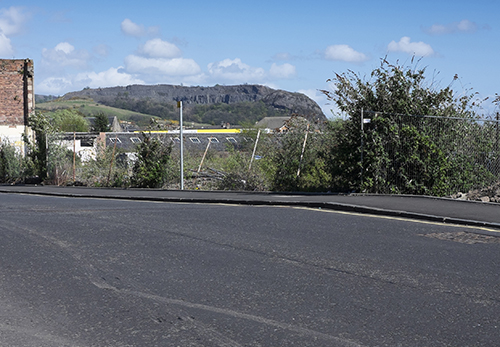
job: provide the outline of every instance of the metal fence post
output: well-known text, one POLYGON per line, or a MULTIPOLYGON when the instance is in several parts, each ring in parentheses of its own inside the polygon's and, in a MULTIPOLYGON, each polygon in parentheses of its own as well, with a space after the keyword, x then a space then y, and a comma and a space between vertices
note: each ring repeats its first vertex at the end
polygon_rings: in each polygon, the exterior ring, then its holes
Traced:
POLYGON ((183 151, 184 147, 183 142, 183 114, 182 101, 177 101, 177 105, 180 110, 180 116, 179 114, 180 122, 180 189, 184 191, 184 164, 183 151))
POLYGON ((259 129, 257 135, 251 159, 250 161, 248 170, 250 171, 251 169, 252 163, 254 159, 256 150, 258 143, 260 135, 261 129, 259 129))
POLYGON ((309 129, 310 124, 308 122, 304 138, 304 140, 303 144, 300 158, 299 163, 299 167, 297 173, 297 177, 301 176, 300 175, 301 167, 303 159, 305 149, 308 135, 309 129))
POLYGON ((363 107, 361 110, 361 120, 360 131, 361 129, 360 136, 360 184, 360 191, 361 191, 363 183, 363 165, 364 137, 364 118, 363 107))

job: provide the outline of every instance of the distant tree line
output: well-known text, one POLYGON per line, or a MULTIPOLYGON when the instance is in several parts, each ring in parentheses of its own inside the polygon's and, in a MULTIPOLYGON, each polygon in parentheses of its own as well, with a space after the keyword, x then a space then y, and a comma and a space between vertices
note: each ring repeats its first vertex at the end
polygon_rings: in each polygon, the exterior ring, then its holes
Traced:
POLYGON ((114 99, 108 100, 101 100, 102 104, 109 106, 155 116, 159 117, 163 119, 173 119, 178 117, 175 105, 171 103, 164 103, 156 101, 150 98, 138 99, 129 97, 128 93, 118 93, 114 99))
POLYGON ((55 100, 59 98, 59 96, 49 95, 41 95, 35 94, 35 103, 42 103, 49 102, 55 100))
POLYGON ((192 122, 217 125, 222 123, 239 124, 237 125, 249 124, 253 125, 258 121, 266 117, 283 116, 289 115, 289 112, 282 110, 278 110, 259 101, 260 102, 243 102, 231 104, 213 104, 207 105, 197 104, 187 110, 185 114, 186 120, 192 122))
MULTIPOLYGON (((284 110, 279 110, 273 107, 266 105, 262 102, 239 102, 241 103, 223 104, 225 103, 204 105, 205 104, 185 105, 183 115, 185 121, 206 124, 218 125, 222 123, 239 124, 254 124, 265 117, 282 116, 288 115, 291 113, 284 110)), ((179 113, 174 103, 168 103, 156 101, 151 98, 138 99, 132 98, 126 93, 118 93, 116 97, 112 100, 101 101, 108 106, 124 109, 140 113, 156 116, 166 120, 173 119, 178 119, 179 113)))
POLYGON ((109 122, 108 117, 103 112, 99 112, 91 117, 86 117, 80 110, 68 108, 66 109, 58 109, 52 112, 45 112, 45 118, 51 123, 51 129, 55 132, 106 132, 110 131, 109 122), (92 119, 92 121, 88 120, 92 119))

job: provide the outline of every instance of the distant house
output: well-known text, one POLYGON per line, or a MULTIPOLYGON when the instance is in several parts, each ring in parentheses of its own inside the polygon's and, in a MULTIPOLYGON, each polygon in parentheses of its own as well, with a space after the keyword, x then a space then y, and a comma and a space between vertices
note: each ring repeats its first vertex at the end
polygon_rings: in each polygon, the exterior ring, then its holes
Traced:
MULTIPOLYGON (((187 129, 183 131, 183 140, 184 147, 188 150, 202 150, 206 148, 210 141, 210 148, 220 151, 226 150, 228 145, 237 146, 246 140, 241 136, 242 133, 241 129, 187 129)), ((131 132, 111 133, 105 133, 105 147, 115 147, 123 151, 128 152, 135 151, 137 144, 142 142, 144 136, 142 132, 131 132)), ((180 130, 165 130, 161 131, 144 132, 159 138, 166 143, 171 143, 176 148, 180 147, 180 130)))
POLYGON ((296 115, 293 115, 289 117, 265 117, 260 121, 256 123, 256 127, 263 129, 269 133, 285 133, 299 123, 302 122, 310 124, 309 120, 304 117, 296 115))
POLYGON ((0 142, 7 142, 14 145, 19 149, 21 153, 25 152, 23 139, 23 135, 32 136, 31 130, 28 126, 28 118, 35 108, 34 83, 34 68, 33 61, 29 59, 0 59, 0 142))
POLYGON ((290 118, 291 117, 266 117, 256 123, 256 127, 266 129, 268 133, 269 132, 282 132, 286 129, 283 128, 286 123, 290 118))
MULTIPOLYGON (((114 148, 118 151, 125 153, 131 158, 133 158, 138 145, 144 141, 144 136, 143 132, 117 132, 95 133, 60 133, 56 135, 56 143, 72 151, 74 150, 83 162, 96 158, 98 147, 105 148, 114 148)), ((183 135, 183 140, 184 147, 187 151, 194 150, 204 151, 210 142, 211 150, 220 151, 225 151, 230 146, 239 147, 243 141, 248 141, 247 138, 243 137, 240 129, 222 129, 194 129, 184 130, 183 135)), ((179 130, 170 130, 168 131, 159 131, 145 132, 153 136, 159 138, 163 143, 171 144, 177 150, 180 146, 180 134, 179 130)))
POLYGON ((81 158, 82 162, 87 162, 87 161, 96 159, 97 152, 97 148, 100 140, 101 142, 106 137, 102 135, 106 133, 97 134, 99 133, 86 133, 79 132, 75 133, 71 132, 72 133, 60 133, 55 135, 55 143, 69 150, 74 151, 81 158))

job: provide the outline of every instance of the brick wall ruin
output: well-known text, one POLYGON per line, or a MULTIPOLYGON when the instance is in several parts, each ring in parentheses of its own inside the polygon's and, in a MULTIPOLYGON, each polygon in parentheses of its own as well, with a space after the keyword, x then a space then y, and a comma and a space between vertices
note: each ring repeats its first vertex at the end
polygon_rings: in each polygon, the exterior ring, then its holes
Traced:
POLYGON ((29 115, 34 111, 35 104, 34 87, 34 68, 33 61, 29 59, 0 59, 0 141, 8 141, 20 148, 23 147, 22 140, 22 135, 28 132, 27 124, 29 115))

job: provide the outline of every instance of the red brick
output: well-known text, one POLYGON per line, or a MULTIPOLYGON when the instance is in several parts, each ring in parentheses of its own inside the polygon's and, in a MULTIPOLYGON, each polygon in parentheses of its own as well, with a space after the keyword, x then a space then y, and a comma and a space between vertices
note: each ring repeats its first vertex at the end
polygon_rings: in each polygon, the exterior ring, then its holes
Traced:
POLYGON ((20 59, 10 60, 0 59, 0 125, 16 126, 19 125, 27 125, 27 120, 30 113, 34 111, 34 85, 33 81, 34 69, 33 61, 29 59, 20 59))

